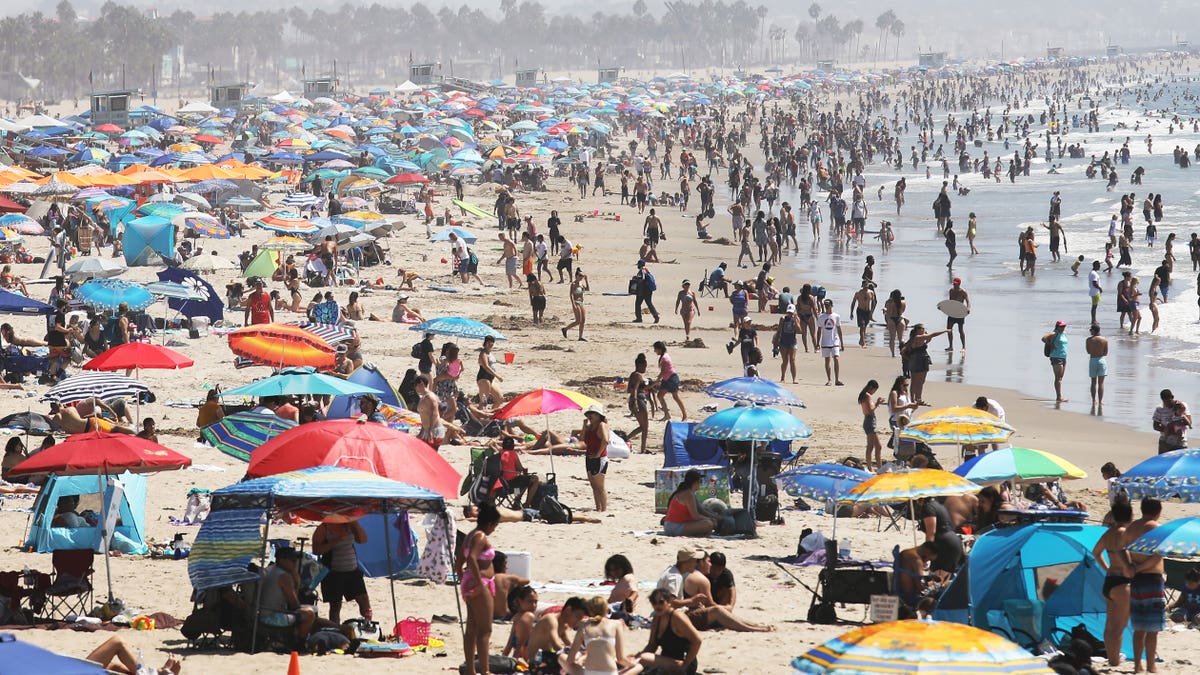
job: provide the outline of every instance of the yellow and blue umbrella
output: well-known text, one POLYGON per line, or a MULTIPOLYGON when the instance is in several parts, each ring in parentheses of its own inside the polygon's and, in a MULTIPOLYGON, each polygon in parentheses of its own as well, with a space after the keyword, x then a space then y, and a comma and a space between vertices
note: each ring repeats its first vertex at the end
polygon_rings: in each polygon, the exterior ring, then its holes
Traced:
POLYGON ((734 407, 711 415, 699 423, 694 430, 694 435, 722 440, 749 441, 795 440, 812 436, 812 430, 802 421, 790 414, 779 410, 752 405, 734 407))
POLYGON ((985 411, 967 407, 951 407, 928 412, 912 420, 900 433, 901 438, 914 440, 930 445, 961 445, 1006 442, 1015 429, 997 417, 985 411))
POLYGON ((1117 484, 1126 490, 1132 499, 1139 499, 1149 497, 1178 502, 1200 502, 1200 449, 1181 449, 1164 453, 1145 460, 1129 469, 1117 480, 1117 484))
POLYGON ((861 483, 847 492, 837 500, 841 503, 878 504, 909 501, 925 497, 959 495, 976 492, 979 488, 976 484, 953 473, 937 469, 910 469, 879 474, 861 483))
POLYGON ((978 675, 995 674, 1018 675, 1049 675, 1053 673, 1043 661, 1003 637, 965 624, 920 620, 907 620, 865 626, 845 634, 813 649, 791 662, 797 673, 825 675, 874 675, 897 674, 978 675))
POLYGON ((980 485, 995 484, 1008 480, 1016 482, 1084 478, 1088 475, 1074 464, 1054 454, 1029 448, 1009 447, 980 455, 964 463, 952 472, 980 485))
POLYGON ((1183 557, 1200 558, 1200 517, 1188 517, 1174 520, 1161 525, 1146 533, 1126 547, 1129 552, 1147 555, 1159 555, 1173 557, 1183 557))

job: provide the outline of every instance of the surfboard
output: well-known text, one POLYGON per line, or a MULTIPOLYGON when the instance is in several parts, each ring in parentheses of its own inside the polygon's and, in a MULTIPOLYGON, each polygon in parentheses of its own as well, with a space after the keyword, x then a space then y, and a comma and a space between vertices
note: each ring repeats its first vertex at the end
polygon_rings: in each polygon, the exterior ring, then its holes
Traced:
POLYGON ((968 310, 965 304, 956 300, 947 299, 938 303, 937 308, 949 317, 955 319, 962 319, 968 317, 968 310))

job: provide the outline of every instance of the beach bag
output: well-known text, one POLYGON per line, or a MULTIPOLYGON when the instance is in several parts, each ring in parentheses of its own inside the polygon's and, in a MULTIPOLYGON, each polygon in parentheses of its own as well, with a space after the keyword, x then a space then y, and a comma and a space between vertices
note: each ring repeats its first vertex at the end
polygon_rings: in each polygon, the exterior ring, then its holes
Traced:
POLYGON ((1052 333, 1043 337, 1044 347, 1043 352, 1045 357, 1050 357, 1053 351, 1054 347, 1054 341, 1052 338, 1052 333))
POLYGON ((322 628, 311 634, 306 640, 305 649, 309 654, 324 655, 339 649, 343 650, 350 648, 351 642, 338 628, 322 628))
MULTIPOLYGON (((219 603, 205 602, 186 617, 180 629, 181 634, 190 641, 194 641, 205 635, 218 635, 222 632, 220 610, 219 603)), ((213 593, 219 596, 218 591, 214 589, 213 593)))
POLYGON ((655 278, 649 270, 643 270, 644 278, 644 282, 649 292, 653 292, 657 290, 657 286, 655 278))
POLYGON ((382 641, 383 635, 379 623, 362 618, 344 620, 343 626, 351 635, 352 641, 382 641))
POLYGON ((545 496, 542 500, 539 509, 539 517, 545 522, 549 524, 570 524, 573 520, 573 515, 572 510, 559 502, 556 497, 545 496))
POLYGON ((417 343, 413 345, 410 351, 410 357, 417 359, 421 359, 423 355, 422 346, 424 343, 423 341, 417 343))
POLYGON ((540 485, 538 490, 534 497, 533 504, 534 508, 539 508, 542 501, 548 497, 557 499, 558 495, 558 487, 556 481, 556 474, 550 473, 546 475, 544 482, 540 485))
MULTIPOLYGON (((505 675, 518 672, 518 661, 514 658, 495 654, 489 655, 489 671, 492 673, 505 675)), ((474 664, 469 665, 464 663, 459 666, 458 672, 463 675, 474 672, 474 664)))
POLYGON ((637 295, 639 291, 640 287, 640 281, 639 276, 635 275, 630 278, 628 285, 628 294, 633 295, 637 295))
POLYGON ((779 504, 777 495, 772 494, 768 494, 759 497, 756 501, 755 516, 756 520, 762 522, 772 522, 776 520, 778 512, 779 504))

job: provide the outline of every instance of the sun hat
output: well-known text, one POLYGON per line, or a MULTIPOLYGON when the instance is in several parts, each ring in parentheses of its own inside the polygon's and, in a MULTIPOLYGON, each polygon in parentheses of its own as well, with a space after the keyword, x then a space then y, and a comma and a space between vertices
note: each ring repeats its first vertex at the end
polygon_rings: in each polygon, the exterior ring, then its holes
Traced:
POLYGON ((701 550, 686 547, 684 548, 680 548, 677 552, 677 564, 685 562, 689 560, 703 560, 707 555, 707 553, 701 550))
POLYGON ((606 419, 605 409, 602 405, 598 404, 592 404, 583 410, 585 416, 591 413, 598 414, 602 419, 606 419))

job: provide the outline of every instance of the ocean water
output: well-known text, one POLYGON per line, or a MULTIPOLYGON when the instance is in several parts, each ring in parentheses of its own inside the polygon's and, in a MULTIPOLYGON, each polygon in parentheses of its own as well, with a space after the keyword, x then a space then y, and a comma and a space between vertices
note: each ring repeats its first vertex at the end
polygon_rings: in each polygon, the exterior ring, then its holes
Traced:
MULTIPOLYGON (((850 296, 857 289, 866 254, 875 255, 880 309, 875 318, 882 322, 882 303, 892 288, 900 288, 907 298, 910 322, 923 322, 932 330, 945 328, 945 317, 936 307, 957 275, 971 296, 973 311, 967 322, 967 353, 945 352, 945 337, 930 345, 936 368, 928 378, 1012 389, 1054 405, 1052 374, 1039 339, 1060 319, 1068 323, 1069 355, 1064 385, 1065 409, 1087 413, 1090 407, 1085 340, 1088 334, 1090 304, 1086 279, 1093 260, 1103 261, 1109 218, 1119 211, 1121 193, 1135 192, 1133 273, 1140 278, 1143 295, 1142 335, 1131 337, 1119 331, 1115 302, 1120 270, 1102 274, 1103 297, 1097 319, 1110 343, 1104 412, 1105 419, 1148 431, 1160 388, 1170 388, 1182 399, 1196 405, 1200 350, 1196 281, 1187 246, 1191 231, 1200 232, 1200 165, 1181 170, 1173 163, 1171 151, 1177 144, 1190 152, 1200 140, 1190 127, 1168 134, 1168 120, 1131 110, 1132 96, 1126 96, 1119 107, 1113 102, 1100 113, 1101 132, 1088 134, 1071 128, 1063 144, 1083 142, 1086 157, 1117 151, 1128 136, 1132 156, 1128 165, 1116 164, 1121 182, 1109 193, 1104 179, 1084 176, 1088 160, 1063 157, 1059 174, 1048 174, 1044 158, 1035 160, 1029 176, 999 183, 976 174, 958 177, 972 191, 967 196, 952 196, 953 219, 958 236, 958 257, 952 272, 945 267, 948 258, 942 237, 937 234, 931 206, 942 183, 941 163, 930 163, 931 179, 907 165, 901 173, 878 164, 867 167, 868 232, 877 230, 880 219, 892 220, 897 241, 888 253, 869 234, 862 245, 838 246, 827 236, 815 244, 806 221, 799 223, 800 255, 785 258, 787 282, 811 281, 828 287, 842 316, 848 315, 850 296), (1176 233, 1170 303, 1160 306, 1160 327, 1152 334, 1147 295, 1153 271, 1164 257, 1163 243, 1171 232, 1176 233), (1067 250, 1059 263, 1051 262, 1047 230, 1039 228, 1046 220, 1053 191, 1060 191, 1067 250), (1163 195, 1164 213, 1153 249, 1146 245, 1140 202, 1149 192, 1163 195), (1036 276, 1022 276, 1019 270, 1017 236, 1026 226, 1034 225, 1039 246, 1036 276), (965 235, 969 211, 977 214, 979 255, 971 257, 965 235), (903 174, 909 181, 902 215, 896 216, 891 185, 903 174), (1138 165, 1147 170, 1141 186, 1130 185, 1129 176, 1138 165), (1086 257, 1078 276, 1072 276, 1070 265, 1079 254, 1086 257), (1148 154, 1143 140, 1149 132, 1154 137, 1154 153, 1148 154), (883 200, 876 200, 878 185, 885 184, 883 200), (1126 122, 1130 129, 1112 130, 1117 122, 1126 122)), ((1009 158, 1024 140, 1012 139, 1008 151, 1001 140, 968 150, 973 157, 1009 158)), ((886 346, 886 333, 880 325, 870 330, 870 344, 886 346)), ((1179 114, 1196 117, 1195 102, 1180 99, 1179 114)), ((1174 95, 1198 90, 1193 82, 1171 89, 1174 95)), ((798 203, 799 193, 785 188, 781 199, 798 203)), ((1034 142, 1044 143, 1045 134, 1034 129, 1034 142)), ((937 405, 970 404, 966 401, 935 401, 937 405)), ((934 119, 938 127, 947 119, 944 111, 934 119)), ((1036 114, 1045 108, 1034 103, 1027 111, 1036 114)), ((1151 105, 1169 106, 1169 96, 1151 105)), ((906 137, 901 144, 907 148, 916 142, 906 137)), ((847 325, 847 342, 855 331, 847 325)))

